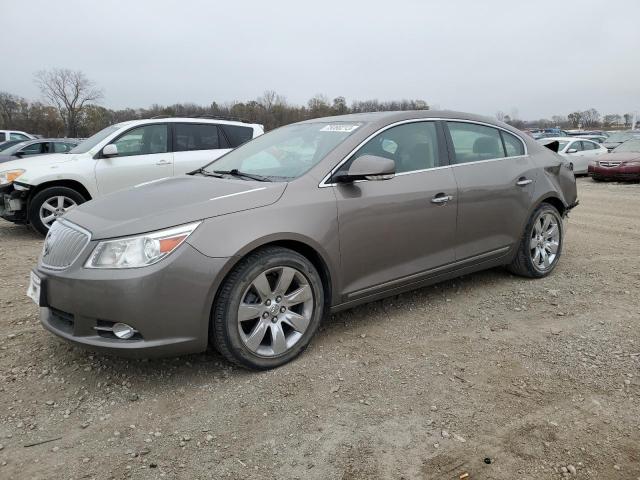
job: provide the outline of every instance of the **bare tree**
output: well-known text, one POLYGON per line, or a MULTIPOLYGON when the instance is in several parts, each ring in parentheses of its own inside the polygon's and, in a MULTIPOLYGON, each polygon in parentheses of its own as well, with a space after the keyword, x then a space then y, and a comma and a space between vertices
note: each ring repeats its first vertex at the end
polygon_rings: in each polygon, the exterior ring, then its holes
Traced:
POLYGON ((497 111, 495 115, 496 119, 502 122, 505 122, 505 118, 509 116, 502 111, 497 111))
POLYGON ((44 96, 51 104, 57 108, 64 123, 67 136, 74 137, 78 135, 78 128, 84 106, 89 102, 94 102, 102 98, 102 91, 80 71, 74 71, 67 69, 55 69, 48 71, 43 70, 36 73, 35 81, 44 96))
POLYGON ((22 99, 12 94, 5 92, 0 92, 0 118, 4 127, 9 128, 15 128, 12 124, 13 120, 20 108, 20 103, 22 99))

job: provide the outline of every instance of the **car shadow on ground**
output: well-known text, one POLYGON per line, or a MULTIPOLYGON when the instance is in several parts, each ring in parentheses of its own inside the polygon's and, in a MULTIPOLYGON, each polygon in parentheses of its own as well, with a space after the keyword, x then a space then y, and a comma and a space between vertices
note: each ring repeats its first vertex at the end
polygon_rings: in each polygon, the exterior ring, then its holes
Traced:
MULTIPOLYGON (((206 384, 217 379, 235 378, 240 380, 267 373, 255 372, 235 367, 211 347, 206 352, 167 358, 132 359, 94 352, 85 348, 69 344, 58 338, 48 334, 44 347, 50 357, 61 356, 61 348, 65 349, 64 363, 75 369, 92 369, 95 375, 113 379, 118 377, 136 379, 138 393, 144 394, 146 389, 151 392, 159 388, 154 382, 145 383, 143 379, 162 378, 162 389, 171 386, 178 388, 187 384, 206 384)), ((331 315, 324 320, 306 352, 289 364, 274 371, 284 370, 283 374, 296 372, 296 362, 313 353, 317 348, 329 348, 349 334, 355 338, 363 328, 377 328, 388 322, 390 314, 401 317, 417 310, 428 313, 430 309, 454 301, 461 293, 474 294, 477 289, 495 288, 508 283, 513 277, 502 268, 494 268, 386 298, 331 315)))

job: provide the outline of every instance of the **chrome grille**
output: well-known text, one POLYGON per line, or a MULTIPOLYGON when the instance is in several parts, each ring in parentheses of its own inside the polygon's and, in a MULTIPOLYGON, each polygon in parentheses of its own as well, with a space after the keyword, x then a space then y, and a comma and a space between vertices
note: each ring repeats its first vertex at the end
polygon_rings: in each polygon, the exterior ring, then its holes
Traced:
POLYGON ((600 161, 599 164, 600 166, 607 167, 616 167, 620 165, 621 163, 622 162, 604 161, 600 161))
POLYGON ((80 255, 90 240, 90 234, 85 230, 69 222, 62 220, 57 220, 52 225, 45 239, 41 260, 43 266, 52 269, 64 269, 70 266, 80 255))

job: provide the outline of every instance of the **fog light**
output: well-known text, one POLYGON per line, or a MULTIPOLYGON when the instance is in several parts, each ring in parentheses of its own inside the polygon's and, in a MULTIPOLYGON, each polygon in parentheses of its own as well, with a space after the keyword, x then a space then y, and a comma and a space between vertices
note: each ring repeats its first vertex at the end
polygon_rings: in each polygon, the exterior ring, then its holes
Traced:
POLYGON ((121 339, 128 339, 132 337, 137 331, 127 324, 121 323, 115 323, 112 328, 112 330, 115 336, 121 339))

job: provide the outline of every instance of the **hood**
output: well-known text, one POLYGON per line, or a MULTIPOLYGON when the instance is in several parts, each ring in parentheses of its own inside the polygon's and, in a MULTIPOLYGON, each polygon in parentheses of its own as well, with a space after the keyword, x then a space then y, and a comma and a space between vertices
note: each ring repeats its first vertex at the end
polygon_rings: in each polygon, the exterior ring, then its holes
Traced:
POLYGON ((600 155, 596 157, 597 161, 633 161, 640 160, 640 152, 634 152, 628 151, 630 152, 612 152, 600 155))
POLYGON ((19 157, 12 155, 4 155, 0 153, 0 163, 5 163, 12 160, 19 159, 19 157))
POLYGON ((85 157, 85 154, 76 154, 55 153, 51 154, 28 156, 21 158, 6 156, 13 159, 6 161, 0 165, 0 171, 18 169, 25 169, 25 174, 18 180, 28 183, 29 173, 29 168, 48 167, 55 169, 58 165, 72 161, 76 161, 81 158, 85 157))
POLYGON ((280 198, 286 187, 287 183, 273 183, 186 175, 177 177, 168 178, 140 185, 131 189, 113 193, 83 204, 69 211, 64 217, 90 231, 93 239, 101 239, 139 234, 200 220, 273 204, 280 198))

